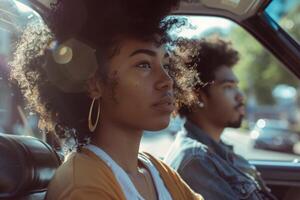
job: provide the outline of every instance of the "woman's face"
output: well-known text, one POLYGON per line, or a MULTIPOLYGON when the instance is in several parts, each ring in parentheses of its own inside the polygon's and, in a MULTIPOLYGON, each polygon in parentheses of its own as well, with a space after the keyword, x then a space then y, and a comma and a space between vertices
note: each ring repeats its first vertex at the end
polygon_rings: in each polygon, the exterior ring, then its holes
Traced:
POLYGON ((171 113, 174 109, 173 88, 173 82, 168 73, 169 61, 169 57, 163 46, 159 47, 152 42, 148 42, 132 39, 126 39, 121 42, 119 51, 109 60, 108 65, 107 80, 100 83, 101 99, 101 110, 100 123, 108 122, 125 128, 129 128, 137 130, 146 130, 155 131, 165 128, 169 123, 171 113))

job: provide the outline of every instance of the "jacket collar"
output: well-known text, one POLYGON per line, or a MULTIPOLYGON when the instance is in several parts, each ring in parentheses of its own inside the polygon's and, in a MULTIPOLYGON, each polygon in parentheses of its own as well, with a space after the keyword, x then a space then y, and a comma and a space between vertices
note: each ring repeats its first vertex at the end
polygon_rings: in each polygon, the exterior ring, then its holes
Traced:
POLYGON ((221 139, 220 142, 218 142, 214 141, 212 137, 207 133, 205 132, 199 127, 190 121, 188 120, 187 119, 183 126, 184 129, 186 130, 185 133, 187 137, 194 139, 206 145, 209 149, 223 158, 229 161, 233 161, 232 160, 230 153, 233 149, 234 148, 230 145, 225 144, 221 139))

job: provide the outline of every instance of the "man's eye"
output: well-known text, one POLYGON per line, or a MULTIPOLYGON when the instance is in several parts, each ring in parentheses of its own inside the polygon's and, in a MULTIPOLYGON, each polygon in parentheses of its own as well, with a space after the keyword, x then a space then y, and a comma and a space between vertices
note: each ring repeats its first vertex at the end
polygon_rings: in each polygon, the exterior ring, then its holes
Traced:
POLYGON ((223 88, 228 89, 233 89, 237 87, 235 84, 227 84, 223 86, 225 87, 223 88))
POLYGON ((148 63, 141 63, 137 65, 137 67, 145 69, 150 69, 151 67, 152 66, 148 63))

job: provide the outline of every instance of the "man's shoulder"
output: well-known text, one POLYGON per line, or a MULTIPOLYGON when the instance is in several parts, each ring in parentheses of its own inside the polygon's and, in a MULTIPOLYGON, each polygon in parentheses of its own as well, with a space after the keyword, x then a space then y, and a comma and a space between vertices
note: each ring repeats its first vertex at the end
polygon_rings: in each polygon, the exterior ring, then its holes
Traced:
POLYGON ((182 138, 181 139, 181 148, 180 150, 185 154, 187 154, 191 156, 203 156, 207 155, 207 154, 209 150, 207 145, 198 141, 195 139, 188 137, 184 137, 182 138))
POLYGON ((192 138, 184 136, 178 136, 171 146, 169 150, 169 151, 164 159, 165 162, 170 165, 175 169, 177 170, 183 165, 191 160, 196 159, 200 161, 204 162, 212 156, 207 145, 204 144, 192 138))

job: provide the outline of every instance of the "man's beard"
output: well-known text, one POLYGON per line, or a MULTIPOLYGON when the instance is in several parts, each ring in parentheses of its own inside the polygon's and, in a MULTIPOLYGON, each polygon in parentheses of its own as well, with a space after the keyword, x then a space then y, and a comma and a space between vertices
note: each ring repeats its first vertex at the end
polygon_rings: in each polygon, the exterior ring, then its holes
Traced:
POLYGON ((243 116, 240 116, 239 119, 235 120, 237 121, 228 122, 228 123, 226 127, 233 128, 240 128, 241 124, 242 124, 243 116))
MULTIPOLYGON (((240 126, 241 126, 244 115, 239 115, 238 119, 234 121, 228 122, 226 127, 233 128, 240 128, 240 126)), ((241 107, 244 107, 244 103, 239 103, 239 104, 235 106, 235 109, 238 113, 238 109, 241 107)))

